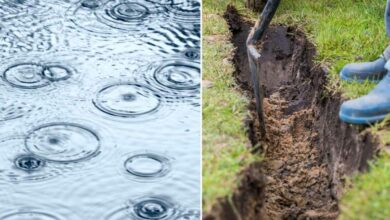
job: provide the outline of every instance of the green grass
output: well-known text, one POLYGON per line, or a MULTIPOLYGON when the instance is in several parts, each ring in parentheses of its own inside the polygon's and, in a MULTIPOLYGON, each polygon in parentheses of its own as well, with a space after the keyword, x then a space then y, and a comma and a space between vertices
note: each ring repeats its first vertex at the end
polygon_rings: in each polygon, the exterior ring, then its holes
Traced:
MULTIPOLYGON (((353 188, 346 192, 341 202, 341 208, 342 214, 340 217, 341 220, 359 219, 365 220, 369 220, 373 219, 377 220, 385 220, 389 219, 390 213, 390 155, 384 150, 378 158, 370 163, 370 172, 366 173, 363 175, 357 175, 351 179, 350 178, 348 184, 353 185, 353 188)), ((378 135, 382 146, 390 146, 390 131, 383 128, 385 128, 390 120, 390 114, 385 120, 371 127, 371 131, 378 135)))
POLYGON ((203 79, 212 82, 212 87, 203 89, 203 206, 204 210, 208 211, 218 198, 230 195, 233 189, 237 186, 238 180, 237 174, 245 167, 256 159, 250 152, 250 144, 245 132, 244 121, 248 114, 247 107, 249 100, 239 92, 232 76, 234 70, 233 65, 226 61, 231 55, 234 46, 229 41, 229 32, 225 21, 222 16, 226 8, 228 1, 206 1, 211 4, 204 3, 203 35, 214 39, 203 42, 203 79))
POLYGON ((294 25, 306 32, 315 44, 318 51, 316 60, 330 67, 332 82, 332 90, 342 91, 346 98, 355 98, 365 94, 375 86, 368 82, 363 84, 353 83, 338 82, 338 73, 345 64, 352 62, 366 61, 373 60, 379 57, 387 45, 388 41, 386 37, 384 26, 384 13, 385 3, 381 1, 371 0, 345 0, 341 1, 337 0, 323 0, 315 1, 305 0, 299 1, 283 0, 274 22, 279 23, 294 25))
POLYGON ((390 158, 388 155, 384 155, 374 163, 373 162, 371 171, 364 175, 360 175, 353 179, 353 183, 354 187, 344 195, 341 204, 342 215, 340 217, 341 220, 361 219, 362 220, 385 220, 389 219, 390 215, 390 158))
MULTIPOLYGON (((374 84, 368 82, 361 84, 340 82, 338 73, 344 65, 351 62, 367 61, 377 59, 389 43, 385 33, 384 18, 385 1, 371 0, 283 0, 273 23, 279 23, 293 25, 306 32, 318 50, 316 61, 327 66, 330 70, 330 82, 327 86, 330 91, 340 91, 347 98, 355 98, 365 94, 373 88, 374 84)), ((215 45, 204 42, 204 78, 214 82, 216 87, 204 91, 204 189, 204 203, 206 209, 219 196, 229 194, 231 188, 236 182, 231 179, 250 159, 242 161, 236 161, 240 157, 249 157, 245 147, 246 140, 241 121, 245 114, 245 105, 247 101, 234 90, 234 85, 231 79, 231 69, 222 66, 222 59, 228 55, 232 46, 223 41, 215 45), (225 147, 217 147, 218 143, 225 147), (239 149, 230 149, 235 146, 239 149)), ((340 219, 390 219, 390 184, 390 160, 388 156, 382 155, 371 166, 370 172, 352 178, 353 188, 347 192, 341 203, 342 211, 340 219)), ((203 0, 203 7, 204 18, 203 29, 205 35, 224 34, 228 33, 225 23, 221 17, 228 3, 232 3, 239 9, 240 13, 255 20, 258 16, 244 9, 243 0, 203 0)), ((390 132, 373 127, 373 132, 379 134, 383 145, 390 141, 390 132)))
MULTIPOLYGON (((355 98, 366 94, 373 88, 374 84, 367 82, 362 84, 339 82, 338 73, 346 63, 374 60, 380 56, 389 43, 386 37, 384 25, 384 17, 385 1, 369 0, 321 0, 317 1, 305 0, 298 1, 284 0, 274 22, 293 25, 305 31, 316 46, 318 52, 316 60, 330 68, 330 82, 328 86, 330 91, 341 91, 346 98, 355 98)), ((347 191, 341 202, 341 214, 340 219, 384 220, 390 218, 390 158, 383 154, 376 162, 371 164, 369 173, 358 175, 351 179, 353 188, 347 191)), ((371 130, 380 136, 380 140, 383 145, 390 141, 389 131, 383 130, 383 123, 380 128, 375 127, 371 130)))

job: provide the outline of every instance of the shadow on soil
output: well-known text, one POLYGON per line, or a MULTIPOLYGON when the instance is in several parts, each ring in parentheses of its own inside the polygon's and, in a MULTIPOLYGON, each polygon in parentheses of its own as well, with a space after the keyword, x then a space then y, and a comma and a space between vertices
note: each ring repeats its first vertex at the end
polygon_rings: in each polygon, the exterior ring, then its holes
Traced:
MULTIPOLYGON (((292 27, 278 26, 272 26, 268 30, 264 39, 259 46, 262 56, 259 61, 261 65, 260 73, 265 77, 265 93, 264 108, 267 132, 261 141, 258 126, 257 120, 248 120, 249 132, 248 136, 254 146, 261 146, 253 152, 264 154, 264 160, 260 163, 254 163, 243 171, 240 185, 235 191, 231 198, 222 198, 214 207, 211 212, 204 215, 205 220, 221 219, 226 220, 243 219, 336 219, 339 213, 338 206, 338 201, 345 185, 345 177, 355 172, 366 170, 368 161, 375 156, 378 146, 376 139, 363 128, 354 127, 341 122, 338 118, 338 110, 342 101, 339 94, 329 94, 325 87, 327 83, 326 72, 312 61, 316 51, 313 45, 307 39, 304 33, 292 27)), ((250 80, 245 42, 249 32, 253 24, 247 21, 239 15, 235 8, 229 6, 225 16, 232 33, 231 40, 236 48, 233 61, 236 67, 235 77, 242 90, 253 97, 253 92, 250 80)), ((255 118, 254 103, 249 107, 252 112, 252 118, 255 118)))

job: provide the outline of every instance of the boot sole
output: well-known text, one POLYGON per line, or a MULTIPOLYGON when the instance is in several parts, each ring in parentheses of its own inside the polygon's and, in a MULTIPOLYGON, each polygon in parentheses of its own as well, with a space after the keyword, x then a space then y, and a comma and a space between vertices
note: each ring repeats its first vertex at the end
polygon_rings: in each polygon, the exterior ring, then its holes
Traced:
POLYGON ((373 124, 377 122, 382 121, 387 115, 388 114, 378 116, 366 117, 353 117, 345 115, 340 112, 339 115, 340 119, 345 122, 353 124, 368 125, 373 124))
POLYGON ((380 82, 382 78, 378 79, 374 78, 376 79, 369 79, 371 78, 363 79, 350 78, 341 74, 340 75, 341 80, 348 82, 355 82, 362 83, 366 81, 366 80, 370 80, 369 81, 374 83, 378 83, 380 82))

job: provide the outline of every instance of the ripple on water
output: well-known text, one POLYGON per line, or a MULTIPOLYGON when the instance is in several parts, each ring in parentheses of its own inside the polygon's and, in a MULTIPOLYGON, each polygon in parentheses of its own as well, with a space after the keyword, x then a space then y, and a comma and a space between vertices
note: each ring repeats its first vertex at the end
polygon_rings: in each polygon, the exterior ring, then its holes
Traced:
POLYGON ((200 48, 189 48, 185 50, 184 51, 183 53, 186 58, 196 61, 199 61, 200 59, 200 48))
POLYGON ((148 181, 153 180, 167 176, 171 172, 172 159, 168 157, 161 154, 145 152, 146 153, 136 153, 129 156, 126 160, 124 164, 124 168, 127 174, 132 178, 139 181, 148 181))
POLYGON ((146 1, 155 3, 159 4, 164 5, 172 4, 172 0, 146 0, 146 1))
POLYGON ((71 22, 72 22, 78 27, 90 32, 98 34, 106 34, 110 35, 120 32, 118 33, 139 34, 139 31, 144 31, 148 30, 148 27, 154 23, 164 15, 163 11, 167 10, 158 4, 144 0, 133 0, 135 1, 120 0, 108 1, 103 4, 100 1, 84 0, 75 8, 71 8, 67 16, 71 22))
POLYGON ((5 215, 0 217, 0 219, 5 220, 60 220, 60 218, 53 215, 45 212, 31 211, 18 211, 20 212, 16 212, 5 215))
POLYGON ((157 24, 148 28, 149 32, 147 33, 146 37, 140 37, 138 38, 140 42, 143 42, 143 46, 142 51, 146 48, 151 51, 154 51, 155 54, 167 55, 172 56, 173 54, 177 54, 187 48, 192 48, 199 47, 200 41, 200 35, 194 31, 194 26, 186 23, 176 23, 169 22, 157 24))
POLYGON ((105 219, 108 220, 120 220, 124 219, 145 220, 162 220, 175 219, 179 211, 177 205, 172 202, 169 198, 162 196, 152 196, 140 198, 130 201, 128 206, 119 209, 109 214, 105 219))
POLYGON ((192 96, 196 96, 199 92, 200 86, 200 65, 199 63, 186 60, 166 60, 158 65, 154 64, 150 65, 146 71, 144 75, 146 82, 150 85, 157 88, 157 89, 165 94, 180 97, 192 96))
POLYGON ((201 4, 199 0, 172 0, 172 4, 169 5, 169 10, 171 14, 172 19, 178 22, 192 23, 192 24, 196 23, 200 23, 200 8, 201 4))
POLYGON ((38 110, 41 109, 37 107, 33 104, 30 104, 25 102, 21 102, 16 100, 0 100, 1 101, 0 106, 0 122, 20 118, 30 113, 34 110, 38 110))
POLYGON ((126 118, 137 117, 145 115, 149 115, 155 113, 160 108, 161 104, 161 96, 146 86, 140 84, 128 83, 121 83, 107 86, 103 88, 97 93, 93 103, 96 107, 98 109, 104 113, 113 116, 126 118))
POLYGON ((2 55, 9 54, 13 54, 19 53, 23 53, 35 51, 41 51, 39 52, 47 51, 53 48, 53 47, 59 40, 57 36, 53 35, 46 30, 41 31, 43 32, 36 32, 28 37, 26 36, 22 36, 20 37, 13 34, 6 33, 0 32, 0 52, 2 55))
POLYGON ((101 6, 102 4, 102 2, 97 0, 85 0, 81 1, 81 7, 87 8, 90 9, 95 9, 101 6))
POLYGON ((200 70, 198 64, 194 64, 188 62, 176 61, 166 63, 160 67, 155 71, 154 76, 155 80, 162 86, 177 90, 190 90, 199 89, 200 85, 200 70))
POLYGON ((63 33, 63 23, 62 19, 58 17, 58 12, 50 6, 51 5, 46 3, 30 4, 32 5, 27 4, 28 0, 21 4, 16 4, 24 7, 9 7, 9 4, 2 4, 0 0, 0 16, 1 20, 0 29, 0 52, 5 52, 4 55, 18 53, 22 53, 34 51, 47 51, 58 45, 64 40, 63 33), (6 12, 12 10, 14 14, 6 12), (2 15, 2 10, 4 14, 2 15))
POLYGON ((191 210, 184 212, 185 213, 179 215, 175 220, 200 220, 200 211, 196 210, 191 210))
POLYGON ((14 162, 16 168, 27 171, 28 172, 32 172, 37 171, 41 169, 46 166, 46 161, 31 154, 27 154, 29 155, 21 155, 16 158, 14 162))
POLYGON ((44 159, 31 153, 25 148, 23 139, 24 138, 20 137, 11 138, 7 138, 0 140, 0 181, 3 180, 9 181, 15 183, 28 183, 38 181, 45 181, 52 178, 62 174, 64 170, 63 167, 58 167, 53 164, 49 163, 44 159))
POLYGON ((7 19, 9 17, 19 16, 27 14, 35 13, 40 14, 43 12, 46 12, 51 8, 46 5, 42 4, 40 0, 0 0, 0 17, 7 19))
POLYGON ((164 200, 163 198, 155 197, 149 197, 151 198, 146 198, 141 200, 135 204, 134 204, 133 208, 133 212, 135 217, 139 217, 143 219, 168 219, 175 215, 176 211, 174 205, 168 201, 164 200))
POLYGON ((66 67, 58 65, 43 64, 33 63, 19 63, 12 66, 5 70, 3 74, 3 80, 9 84, 14 87, 25 89, 35 89, 47 86, 52 82, 60 81, 65 80, 71 77, 72 71, 66 67))
POLYGON ((30 132, 25 139, 26 148, 32 153, 49 161, 67 163, 72 162, 76 162, 88 159, 97 155, 100 148, 100 138, 96 133, 88 128, 78 124, 68 123, 51 123, 39 127, 30 132))

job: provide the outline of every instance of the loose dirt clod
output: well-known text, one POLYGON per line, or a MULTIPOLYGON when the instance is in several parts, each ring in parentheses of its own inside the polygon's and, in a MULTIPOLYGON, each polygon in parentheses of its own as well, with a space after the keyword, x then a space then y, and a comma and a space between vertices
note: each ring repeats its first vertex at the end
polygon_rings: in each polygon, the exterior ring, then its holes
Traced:
MULTIPOLYGON (((253 117, 248 124, 250 129, 249 136, 254 146, 259 145, 264 156, 264 161, 248 167, 242 174, 243 178, 239 187, 230 199, 221 199, 220 203, 215 206, 211 213, 207 213, 204 219, 263 219, 267 220, 280 219, 336 219, 338 215, 338 200, 341 196, 345 177, 357 171, 361 171, 367 168, 367 162, 375 153, 377 146, 375 139, 367 132, 361 132, 357 129, 339 121, 337 112, 341 101, 340 94, 330 95, 325 88, 327 81, 326 74, 321 67, 313 63, 315 52, 314 46, 308 41, 303 32, 291 27, 279 26, 274 26, 269 28, 263 40, 259 46, 262 55, 259 61, 261 68, 259 72, 265 78, 265 90, 264 111, 267 132, 264 139, 259 132, 253 105, 249 106, 253 117)), ((229 6, 225 16, 233 34, 231 39, 236 47, 234 58, 236 69, 235 78, 243 90, 253 96, 252 84, 248 67, 245 41, 252 24, 241 17, 235 8, 229 6)))

